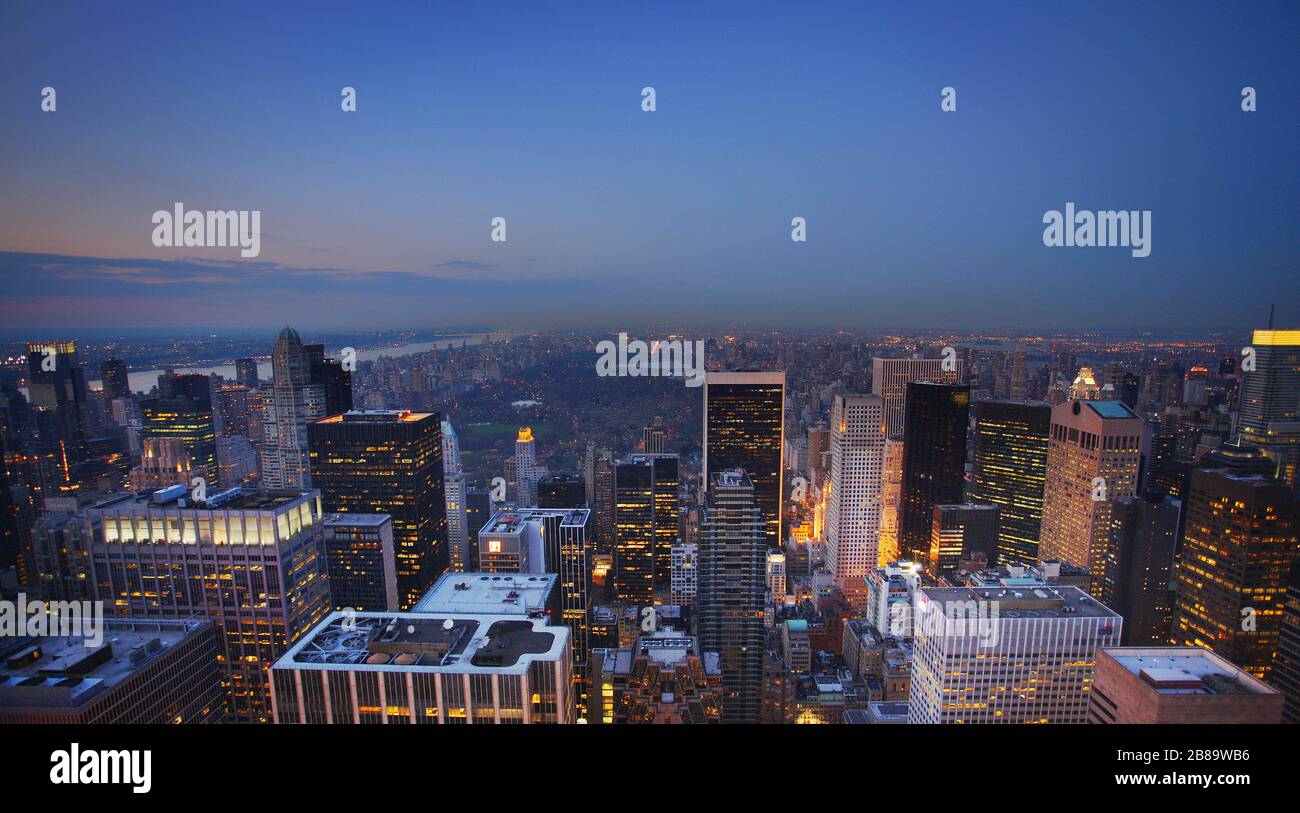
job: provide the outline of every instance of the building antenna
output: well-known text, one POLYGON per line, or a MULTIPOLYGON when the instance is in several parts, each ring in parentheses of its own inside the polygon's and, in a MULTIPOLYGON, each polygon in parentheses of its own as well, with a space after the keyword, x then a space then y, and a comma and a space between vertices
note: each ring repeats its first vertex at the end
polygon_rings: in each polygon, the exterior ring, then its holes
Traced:
POLYGON ((1274 325, 1275 302, 1270 304, 1270 314, 1268 322, 1268 329, 1273 331, 1274 325))

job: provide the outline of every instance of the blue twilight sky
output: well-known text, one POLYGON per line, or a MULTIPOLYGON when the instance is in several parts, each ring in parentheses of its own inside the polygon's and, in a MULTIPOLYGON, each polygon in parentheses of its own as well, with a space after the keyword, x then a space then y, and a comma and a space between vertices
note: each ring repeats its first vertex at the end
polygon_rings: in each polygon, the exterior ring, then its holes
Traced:
POLYGON ((1300 3, 1289 2, 693 3, 6 3, 0 6, 0 323, 10 327, 297 325, 306 329, 464 325, 628 327, 647 323, 916 328, 1243 327, 1259 324, 1275 300, 1281 321, 1300 326, 1298 110, 1300 3), (262 254, 242 261, 236 249, 153 247, 151 215, 180 201, 192 209, 260 209, 262 254), (1126 248, 1045 248, 1042 215, 1071 201, 1081 209, 1151 209, 1151 256, 1136 260, 1126 248), (357 112, 340 112, 341 87, 357 88, 357 112), (490 220, 506 217, 508 242, 490 241, 490 220), (1257 88, 1258 112, 1241 111, 1241 88, 1257 88), (957 112, 940 111, 942 87, 957 88, 957 112), (790 240, 792 217, 807 218, 807 242, 790 240), (641 87, 657 89, 657 112, 641 111, 641 87), (42 87, 57 89, 57 112, 41 112, 42 87))

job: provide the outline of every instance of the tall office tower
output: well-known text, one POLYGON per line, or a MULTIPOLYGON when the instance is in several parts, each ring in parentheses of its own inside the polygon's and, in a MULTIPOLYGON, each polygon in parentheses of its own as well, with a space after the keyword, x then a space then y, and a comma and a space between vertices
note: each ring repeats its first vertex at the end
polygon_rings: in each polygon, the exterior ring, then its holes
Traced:
POLYGON ((1251 346, 1254 350, 1253 371, 1248 368, 1249 359, 1244 360, 1239 408, 1238 431, 1241 442, 1261 447, 1278 465, 1277 476, 1294 488, 1297 482, 1297 467, 1300 461, 1300 330, 1270 330, 1254 330, 1251 346))
POLYGON ((1282 721, 1283 697, 1274 689, 1203 648, 1158 646, 1106 648, 1098 651, 1087 722, 1097 724, 1274 724, 1282 721))
POLYGON ((1300 507, 1287 484, 1265 474, 1228 467, 1195 469, 1191 477, 1182 542, 1176 569, 1176 595, 1172 639, 1176 645, 1205 646, 1260 679, 1268 679, 1278 645, 1287 575, 1300 554, 1300 507))
POLYGON ((84 635, 0 638, 0 724, 76 724, 146 725, 219 723, 225 708, 218 667, 219 641, 212 621, 196 618, 183 620, 151 620, 147 622, 107 619, 102 623, 103 643, 93 647, 84 635))
POLYGON ((944 358, 929 359, 921 358, 903 359, 873 358, 872 393, 883 397, 885 401, 885 415, 886 435, 891 439, 902 439, 904 434, 908 385, 915 382, 928 382, 942 384, 956 384, 962 381, 962 364, 958 360, 953 370, 944 371, 944 358))
POLYGON ((766 523, 751 478, 741 470, 720 470, 714 469, 705 498, 700 528, 697 626, 703 651, 719 653, 724 688, 723 721, 731 723, 758 723, 761 701, 765 631, 764 614, 766 586, 766 523))
POLYGON ((1269 682, 1284 695, 1283 721, 1289 723, 1300 723, 1300 561, 1291 567, 1288 577, 1276 658, 1269 682))
POLYGON ((703 479, 706 491, 714 483, 713 472, 742 470, 751 482, 757 503, 762 513, 765 538, 769 547, 781 547, 781 512, 783 504, 783 468, 785 372, 710 372, 706 374, 704 390, 703 479))
POLYGON ((669 604, 678 606, 690 606, 694 604, 698 593, 698 543, 681 542, 672 546, 672 557, 669 604))
POLYGON ((905 440, 899 514, 899 556, 914 561, 929 561, 934 505, 964 502, 964 474, 969 403, 969 387, 965 385, 912 382, 906 388, 905 440))
MULTIPOLYGON (((206 481, 205 488, 215 487, 220 483, 216 447, 217 430, 211 401, 182 395, 146 399, 140 402, 143 440, 171 438, 180 441, 194 471, 206 481)), ((192 483, 188 480, 184 482, 188 486, 192 483)))
POLYGON ((551 509, 530 508, 498 510, 479 532, 479 567, 482 572, 500 574, 557 574, 561 617, 572 632, 572 673, 575 683, 575 702, 580 716, 585 716, 590 688, 588 673, 590 585, 588 537, 591 512, 587 509, 551 509))
POLYGON ((179 437, 148 437, 143 440, 142 462, 131 471, 131 488, 136 491, 161 489, 180 484, 189 489, 194 477, 207 477, 206 470, 199 470, 194 466, 183 439, 179 437))
POLYGON ((541 479, 538 484, 538 507, 545 508, 569 508, 586 507, 585 497, 586 491, 585 484, 581 475, 554 475, 548 474, 541 479))
POLYGON ((671 548, 678 540, 679 516, 677 498, 680 483, 678 455, 637 455, 615 462, 615 512, 614 579, 616 598, 630 604, 651 604, 664 601, 670 592, 671 548))
POLYGON ((909 723, 1084 723, 1087 717, 1090 689, 1098 650, 1119 643, 1124 619, 1076 587, 1041 586, 1018 590, 1007 588, 921 587, 917 596, 909 723))
POLYGON ((1090 590, 1094 596, 1100 595, 1106 552, 1110 539, 1110 512, 1112 499, 1135 496, 1140 458, 1140 445, 1143 428, 1141 419, 1120 401, 1073 400, 1053 408, 1049 433, 1047 474, 1045 479, 1042 528, 1039 559, 1066 562, 1088 571, 1092 580, 1090 590))
POLYGON ((1141 496, 1116 499, 1111 509, 1111 541, 1108 545, 1099 600, 1125 618, 1123 646, 1158 646, 1169 642, 1173 608, 1173 565, 1179 534, 1181 502, 1156 494, 1148 493, 1141 496))
POLYGON ((643 437, 642 441, 643 451, 648 454, 663 454, 665 450, 666 431, 662 417, 656 417, 652 423, 643 429, 643 437))
POLYGON ((371 612, 396 612, 399 604, 392 518, 386 514, 339 513, 325 515, 323 522, 323 540, 328 572, 332 609, 371 612))
POLYGON ((467 540, 463 562, 463 572, 471 572, 480 570, 479 557, 479 532, 496 511, 490 490, 479 488, 470 488, 467 493, 465 510, 466 516, 467 540))
POLYGON ((673 629, 661 629, 640 635, 632 645, 617 649, 598 648, 593 651, 593 683, 596 688, 590 722, 600 724, 704 724, 721 722, 723 701, 722 676, 716 655, 700 651, 697 638, 673 629))
POLYGON ((961 567, 961 563, 972 558, 977 554, 982 554, 989 565, 996 565, 1000 507, 992 504, 965 503, 961 504, 938 504, 934 506, 930 547, 928 559, 936 576, 953 576, 961 567))
POLYGON ((236 360, 234 364, 235 370, 235 381, 251 390, 257 389, 260 383, 257 360, 253 358, 242 358, 236 360))
MULTIPOLYGON (((468 482, 462 468, 458 438, 451 423, 443 420, 441 424, 442 453, 449 561, 449 570, 455 572, 465 572, 472 569, 468 563, 469 545, 468 482)), ((485 515, 481 521, 487 521, 485 515)))
POLYGON ((999 563, 1016 566, 1028 566, 1037 563, 1048 452, 1048 441, 1051 419, 1051 407, 1044 402, 1008 401, 983 401, 975 404, 973 471, 970 498, 973 502, 996 504, 1000 508, 997 559, 999 563))
POLYGON ((128 377, 128 367, 124 360, 113 358, 107 358, 101 361, 100 368, 102 390, 106 399, 129 397, 131 393, 128 377))
POLYGON ((353 410, 352 382, 351 373, 343 367, 341 360, 326 357, 323 344, 305 344, 302 349, 308 358, 311 382, 320 387, 323 393, 325 416, 342 414, 353 410))
POLYGON ((573 723, 575 719, 570 631, 564 626, 549 626, 545 620, 511 614, 369 613, 352 615, 336 611, 325 619, 269 669, 275 699, 274 719, 277 724, 508 724, 573 723))
POLYGON ((515 479, 517 491, 517 499, 519 507, 537 507, 537 484, 541 476, 536 457, 536 446, 531 427, 519 427, 515 445, 515 479))
POLYGON ((827 568, 838 583, 864 576, 878 565, 885 442, 884 423, 884 399, 877 395, 837 394, 832 403, 830 445, 831 455, 830 492, 826 518, 827 568))
POLYGON ((593 550, 602 555, 612 554, 616 534, 615 525, 615 509, 614 486, 615 481, 614 456, 609 449, 601 449, 596 452, 592 460, 590 481, 592 485, 592 493, 590 502, 594 529, 594 539, 593 550))
POLYGON ((249 438, 250 417, 249 412, 249 390, 242 385, 222 385, 216 390, 217 409, 220 419, 222 435, 226 437, 238 437, 249 438))
POLYGON ((273 379, 273 397, 265 427, 266 436, 262 451, 261 480, 266 487, 275 489, 312 487, 307 425, 326 416, 325 387, 312 380, 312 359, 305 350, 298 333, 288 326, 280 332, 272 357, 273 379))
POLYGON ((1010 396, 1012 400, 1022 401, 1028 398, 1029 377, 1026 362, 1026 352, 1023 346, 1018 344, 1014 353, 1010 387, 1010 396))
POLYGON ((312 476, 327 512, 382 513, 392 515, 396 556, 399 609, 409 609, 449 566, 440 416, 436 413, 377 411, 353 411, 326 418, 308 425, 312 476))
POLYGON ((901 502, 902 474, 904 443, 900 440, 886 439, 883 454, 883 461, 881 495, 881 514, 877 566, 882 566, 899 559, 899 526, 901 502))
POLYGON ((317 493, 261 491, 244 493, 237 489, 212 495, 204 505, 187 504, 184 486, 157 491, 151 496, 120 495, 89 508, 85 514, 94 534, 89 553, 97 600, 104 601, 105 612, 139 621, 207 616, 217 626, 228 720, 235 722, 269 722, 270 699, 265 670, 328 612, 329 595, 317 493))
POLYGON ((82 458, 89 425, 89 396, 83 370, 78 359, 75 341, 27 342, 28 366, 28 397, 42 441, 55 445, 62 444, 63 452, 75 462, 82 458))

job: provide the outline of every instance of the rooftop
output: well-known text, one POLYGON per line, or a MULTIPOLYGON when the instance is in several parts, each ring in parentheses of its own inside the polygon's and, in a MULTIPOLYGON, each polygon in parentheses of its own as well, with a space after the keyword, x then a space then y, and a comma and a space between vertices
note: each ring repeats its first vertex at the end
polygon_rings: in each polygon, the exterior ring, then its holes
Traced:
POLYGON ((544 619, 526 619, 516 615, 438 613, 351 613, 334 612, 296 644, 274 665, 274 669, 290 669, 401 672, 505 673, 523 675, 534 660, 554 661, 562 657, 570 637, 567 626, 550 627, 544 619))
POLYGON ((103 641, 97 646, 89 646, 85 636, 14 637, 0 640, 0 706, 43 706, 76 707, 88 702, 103 691, 119 684, 141 669, 146 668, 160 655, 212 624, 205 619, 183 620, 135 621, 105 619, 103 623, 103 641))
POLYGON ((997 610, 997 619, 1082 617, 1119 618, 1118 614, 1076 587, 1041 585, 1018 589, 1014 587, 922 587, 920 591, 925 600, 942 604, 945 608, 962 605, 968 602, 984 602, 997 610))
POLYGON ((459 615, 487 614, 510 615, 545 615, 548 603, 555 590, 558 577, 554 574, 496 574, 472 573, 444 573, 414 607, 414 612, 459 615))
POLYGON ((378 527, 393 521, 391 515, 382 513, 333 513, 325 515, 322 522, 326 527, 333 526, 360 527, 378 527))
POLYGON ((1115 400, 1086 400, 1085 403, 1102 418, 1113 419, 1138 419, 1137 415, 1123 402, 1115 400))
POLYGON ((1102 650, 1114 661, 1162 695, 1179 694, 1218 695, 1239 694, 1277 694, 1277 690, 1252 677, 1224 659, 1205 649, 1194 647, 1132 647, 1128 648, 1109 648, 1102 650))
POLYGON ((415 412, 407 410, 354 410, 349 412, 327 417, 315 422, 323 424, 350 423, 383 423, 416 422, 432 416, 437 413, 415 412))

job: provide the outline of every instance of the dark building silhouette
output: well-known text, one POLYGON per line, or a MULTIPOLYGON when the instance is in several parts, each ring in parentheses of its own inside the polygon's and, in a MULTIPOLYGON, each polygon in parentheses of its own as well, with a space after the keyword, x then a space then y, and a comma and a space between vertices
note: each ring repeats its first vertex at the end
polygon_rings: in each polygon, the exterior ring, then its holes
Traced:
POLYGON ((782 470, 785 374, 779 371, 707 372, 704 388, 704 464, 703 477, 707 488, 714 472, 739 469, 745 472, 752 482, 756 499, 762 512, 766 539, 769 547, 781 547, 781 513, 783 482, 782 470))
POLYGON ((968 385, 913 382, 907 385, 904 424, 904 446, 899 516, 899 551, 902 558, 917 561, 929 561, 934 505, 964 502, 964 471, 970 398, 968 385))
POLYGON ((538 508, 574 508, 586 506, 586 487, 581 475, 548 475, 539 480, 538 487, 538 508))
POLYGON ((101 382, 104 396, 109 399, 130 396, 130 390, 127 364, 122 360, 114 358, 105 358, 100 365, 101 382))
POLYGON ((1178 500, 1149 492, 1142 496, 1113 500, 1110 538, 1099 600, 1124 618, 1122 646, 1158 646, 1166 644, 1169 639, 1174 597, 1172 590, 1173 566, 1178 537, 1182 504, 1178 500))
POLYGON ((325 512, 384 514, 392 516, 399 605, 404 611, 414 605, 449 565, 442 455, 440 414, 387 411, 352 411, 307 424, 313 487, 320 489, 325 512))

